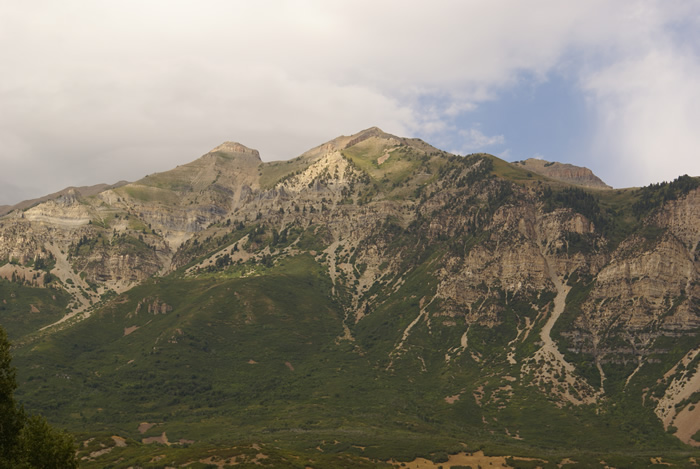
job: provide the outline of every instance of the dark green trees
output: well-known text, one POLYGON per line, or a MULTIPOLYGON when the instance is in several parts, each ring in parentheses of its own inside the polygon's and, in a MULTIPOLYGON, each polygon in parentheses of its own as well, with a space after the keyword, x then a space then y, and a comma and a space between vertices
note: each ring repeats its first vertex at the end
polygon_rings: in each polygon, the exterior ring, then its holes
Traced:
POLYGON ((14 392, 17 386, 15 372, 11 364, 10 346, 5 330, 0 326, 0 469, 13 468, 71 469, 79 466, 76 458, 73 438, 63 432, 57 431, 51 428, 43 417, 37 416, 27 417, 22 407, 18 406, 14 398, 14 392))
POLYGON ((12 461, 14 452, 19 445, 20 433, 22 429, 24 417, 22 409, 17 408, 13 395, 16 385, 15 370, 11 366, 10 346, 5 331, 0 326, 0 467, 10 467, 7 463, 12 461))

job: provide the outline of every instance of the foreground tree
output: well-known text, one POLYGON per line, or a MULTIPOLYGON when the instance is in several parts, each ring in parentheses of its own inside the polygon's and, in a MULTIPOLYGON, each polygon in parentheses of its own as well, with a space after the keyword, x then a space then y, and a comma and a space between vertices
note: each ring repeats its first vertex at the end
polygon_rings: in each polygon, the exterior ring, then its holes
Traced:
POLYGON ((71 469, 78 467, 73 439, 69 434, 52 429, 44 418, 39 416, 27 417, 22 407, 18 406, 14 397, 14 392, 17 387, 15 370, 11 365, 10 345, 5 331, 0 325, 0 469, 11 468, 71 469))

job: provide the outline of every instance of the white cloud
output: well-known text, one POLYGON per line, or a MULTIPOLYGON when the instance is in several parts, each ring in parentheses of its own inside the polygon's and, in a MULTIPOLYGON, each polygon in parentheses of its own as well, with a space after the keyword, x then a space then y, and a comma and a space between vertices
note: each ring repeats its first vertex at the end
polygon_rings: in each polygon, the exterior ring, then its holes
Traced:
POLYGON ((700 158, 698 154, 700 147, 700 83, 697 79, 700 75, 700 62, 697 57, 671 51, 654 49, 643 55, 615 64, 588 77, 585 84, 592 95, 599 115, 598 140, 594 143, 599 155, 606 158, 614 165, 609 180, 616 187, 637 185, 671 179, 685 173, 700 177, 700 158))
POLYGON ((464 152, 474 151, 497 145, 501 145, 505 143, 505 137, 502 135, 487 136, 477 129, 473 128, 472 129, 459 131, 459 133, 464 139, 463 147, 464 152))
POLYGON ((507 160, 509 160, 511 157, 511 150, 512 149, 508 148, 496 155, 497 156, 502 159, 507 160))
POLYGON ((444 115, 451 117, 455 117, 465 112, 475 110, 478 106, 472 102, 464 102, 456 101, 451 103, 444 111, 444 115))

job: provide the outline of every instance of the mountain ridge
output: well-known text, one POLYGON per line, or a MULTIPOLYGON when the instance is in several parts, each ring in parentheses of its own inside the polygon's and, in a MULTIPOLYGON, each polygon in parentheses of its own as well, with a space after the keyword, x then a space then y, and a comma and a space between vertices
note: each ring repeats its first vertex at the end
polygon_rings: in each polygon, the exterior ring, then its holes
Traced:
MULTIPOLYGON (((189 166, 206 157, 211 158, 219 153, 231 157, 250 155, 254 163, 273 164, 291 160, 263 162, 258 151, 247 147, 240 143, 232 141, 226 141, 211 150, 198 159, 164 172, 146 176, 134 182, 120 181, 114 184, 99 184, 91 186, 70 186, 51 194, 19 202, 13 205, 0 205, 0 217, 8 214, 14 210, 25 210, 36 204, 57 198, 69 191, 76 190, 83 196, 91 196, 110 189, 115 189, 128 184, 140 184, 149 183, 148 178, 189 166)), ((578 184, 585 186, 611 188, 586 168, 573 165, 532 158, 522 161, 517 161, 509 164, 523 166, 542 175, 554 178, 563 182, 578 184), (578 183, 575 177, 561 178, 551 175, 561 168, 576 172, 582 172, 586 175, 578 183), (544 169, 555 165, 552 169, 544 169)), ((372 137, 381 137, 388 140, 394 140, 401 143, 413 142, 428 148, 437 149, 416 138, 399 137, 387 133, 376 127, 371 127, 350 136, 339 136, 307 151, 292 160, 317 156, 332 149, 340 151, 372 137)))
POLYGON ((128 183, 127 181, 120 181, 113 184, 107 184, 103 183, 90 186, 70 186, 56 192, 37 198, 25 200, 13 205, 4 205, 0 206, 0 217, 4 216, 15 210, 25 210, 37 204, 60 197, 65 194, 71 191, 77 191, 83 196, 87 196, 94 195, 105 190, 113 188, 117 188, 128 183))
POLYGON ((611 189, 612 187, 606 184, 588 168, 578 166, 566 163, 552 162, 537 158, 530 158, 523 161, 519 161, 512 164, 521 165, 527 169, 563 182, 579 185, 592 188, 611 189))

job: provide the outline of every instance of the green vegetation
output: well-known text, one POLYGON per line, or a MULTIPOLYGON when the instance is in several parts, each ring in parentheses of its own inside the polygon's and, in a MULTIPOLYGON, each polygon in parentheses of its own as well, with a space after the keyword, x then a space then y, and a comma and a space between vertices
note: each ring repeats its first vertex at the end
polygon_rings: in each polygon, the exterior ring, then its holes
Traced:
POLYGON ((521 184, 529 185, 539 181, 540 182, 547 182, 551 184, 553 181, 546 177, 532 172, 526 169, 518 167, 515 163, 511 164, 499 158, 492 156, 493 155, 479 154, 491 161, 491 173, 495 176, 521 184))
MULTIPOLYGON (((118 434, 129 441, 125 449, 109 443, 109 437, 99 441, 114 449, 108 454, 111 461, 123 458, 116 467, 140 466, 163 454, 170 465, 202 460, 212 456, 252 455, 251 444, 261 445, 272 466, 283 467, 298 458, 313 458, 320 467, 359 466, 358 458, 411 460, 418 456, 444 460, 442 452, 458 452, 461 445, 505 445, 511 455, 548 455, 549 449, 579 442, 571 451, 585 456, 586 447, 613 452, 624 446, 654 453, 655 448, 680 448, 680 444, 651 421, 619 431, 620 422, 635 422, 632 408, 598 414, 594 408, 560 408, 534 388, 515 383, 515 395, 501 389, 506 383, 482 376, 481 368, 487 366, 491 373, 506 373, 505 345, 515 337, 517 325, 536 315, 525 296, 502 311, 502 325, 495 328, 471 326, 469 334, 470 349, 482 356, 479 364, 465 354, 445 363, 443 344, 457 344, 464 329, 416 323, 401 355, 389 360, 403 330, 420 314, 422 298, 433 295, 436 283, 429 276, 445 251, 431 250, 407 259, 405 281, 395 294, 382 293, 384 302, 353 329, 356 342, 341 341, 343 310, 331 294, 331 285, 324 268, 308 255, 282 259, 260 276, 234 277, 222 273, 200 278, 163 278, 117 296, 90 318, 29 348, 18 349, 22 383, 21 399, 57 423, 76 432, 118 434), (138 443, 141 439, 165 433, 171 441, 195 441, 166 448, 138 443), (505 434, 505 428, 526 439, 519 450, 505 434), (465 390, 460 400, 448 405, 443 398, 465 390), (159 423, 142 434, 137 429, 141 422, 159 423), (482 385, 481 406, 470 396, 482 385)), ((399 240, 412 235, 397 228, 387 241, 399 240)), ((90 441, 81 455, 103 448, 90 441)), ((569 304, 584 294, 573 288, 569 304)), ((106 460, 97 458, 85 467, 98 467, 106 460)), ((492 299, 483 308, 497 307, 502 300, 492 299)), ((574 285, 587 285, 572 277, 574 285)))
POLYGON ((55 267, 56 261, 55 257, 49 252, 46 258, 40 257, 35 260, 33 267, 37 270, 43 270, 49 272, 55 267))
POLYGON ((70 296, 62 290, 57 289, 32 287, 0 279, 0 322, 12 340, 18 340, 42 327, 58 320, 66 313, 67 306, 70 301, 70 296))
POLYGON ((17 387, 14 369, 11 364, 10 346, 5 330, 0 326, 0 468, 54 469, 69 469, 78 467, 78 462, 75 456, 75 447, 72 437, 49 426, 44 418, 39 416, 27 416, 23 408, 16 403, 14 393, 17 387))
POLYGON ((332 237, 327 227, 323 226, 319 226, 317 227, 312 225, 305 230, 301 235, 297 244, 297 247, 303 250, 316 251, 322 251, 332 241, 332 237))
POLYGON ((608 224, 608 219, 602 215, 597 199, 592 195, 581 188, 573 187, 567 187, 560 191, 554 192, 547 186, 543 192, 542 196, 545 202, 545 211, 552 211, 554 208, 563 207, 569 208, 583 215, 595 224, 597 228, 605 232, 608 224))
POLYGON ((144 202, 150 202, 168 204, 172 204, 177 202, 178 198, 177 194, 169 188, 161 188, 133 183, 116 190, 117 193, 124 194, 134 199, 144 202))
POLYGON ((154 249, 144 242, 142 238, 138 238, 126 235, 118 236, 113 238, 111 243, 118 251, 121 255, 144 256, 150 255, 154 249))
POLYGON ((359 204, 365 204, 372 200, 378 193, 387 194, 393 199, 404 198, 414 191, 416 187, 421 187, 436 180, 437 172, 448 162, 448 156, 440 152, 428 152, 403 143, 392 146, 381 145, 370 139, 345 149, 342 153, 343 157, 347 160, 356 171, 363 175, 359 182, 365 185, 364 192, 360 193, 359 204))
POLYGON ((361 450, 349 445, 334 444, 323 445, 324 452, 314 449, 314 453, 279 448, 276 444, 244 443, 222 447, 216 447, 195 443, 169 446, 158 444, 143 444, 138 441, 129 439, 125 441, 126 446, 121 447, 116 445, 114 440, 108 434, 96 436, 85 436, 87 444, 79 448, 79 456, 82 460, 81 467, 85 469, 103 469, 105 463, 101 457, 90 457, 91 453, 108 450, 108 457, 114 462, 108 467, 121 468, 136 467, 153 468, 168 467, 213 468, 217 466, 232 467, 235 460, 235 466, 292 469, 311 467, 322 469, 393 467, 377 461, 371 461, 361 455, 361 450))
POLYGON ((288 178, 299 174, 311 164, 307 158, 302 157, 289 160, 268 163, 261 166, 260 183, 261 187, 268 189, 272 188, 278 183, 288 178))
POLYGON ((700 186, 700 180, 683 174, 670 183, 664 182, 650 185, 638 190, 638 200, 633 204, 632 209, 635 215, 640 217, 646 214, 650 211, 661 206, 665 202, 678 199, 692 190, 700 186))
MULTIPOLYGON (((545 210, 549 211, 559 208, 568 208, 583 215, 595 225, 596 230, 610 241, 609 250, 614 248, 623 240, 635 232, 648 241, 646 248, 650 248, 663 233, 663 229, 645 222, 646 216, 666 202, 681 197, 700 185, 700 179, 682 176, 670 183, 653 184, 642 189, 606 190, 585 189, 574 187, 558 188, 556 184, 545 186, 540 193, 545 205, 545 210)), ((590 239, 573 239, 575 252, 589 253, 595 251, 597 243, 590 239)))

